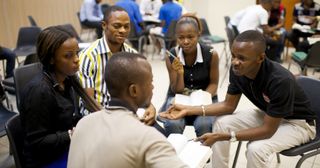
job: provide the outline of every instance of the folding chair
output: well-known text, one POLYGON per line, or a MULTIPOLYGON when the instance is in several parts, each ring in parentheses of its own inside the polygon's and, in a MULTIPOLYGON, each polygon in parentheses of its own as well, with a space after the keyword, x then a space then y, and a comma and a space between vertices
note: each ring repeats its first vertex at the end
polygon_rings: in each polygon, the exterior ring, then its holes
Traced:
POLYGON ((23 62, 19 62, 18 56, 26 56, 30 54, 36 53, 36 42, 41 30, 39 27, 33 26, 31 27, 21 27, 19 31, 17 43, 16 49, 15 47, 14 51, 17 56, 16 59, 19 65, 23 62))

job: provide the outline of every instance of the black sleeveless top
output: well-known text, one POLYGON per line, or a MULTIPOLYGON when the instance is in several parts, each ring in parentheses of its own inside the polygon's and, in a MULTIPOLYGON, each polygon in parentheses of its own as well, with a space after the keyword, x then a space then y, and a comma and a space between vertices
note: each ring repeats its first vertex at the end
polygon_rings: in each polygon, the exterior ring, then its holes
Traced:
MULTIPOLYGON (((212 53, 209 51, 213 48, 202 44, 200 44, 201 51, 203 59, 202 63, 197 62, 191 66, 185 65, 184 66, 184 79, 185 87, 192 90, 197 90, 199 89, 206 90, 206 89, 210 82, 210 73, 211 63, 212 53)), ((175 47, 170 50, 170 51, 173 55, 177 55, 175 47)), ((169 95, 174 97, 175 93, 170 89, 169 90, 169 95)), ((171 63, 173 62, 173 58, 169 57, 171 63)))

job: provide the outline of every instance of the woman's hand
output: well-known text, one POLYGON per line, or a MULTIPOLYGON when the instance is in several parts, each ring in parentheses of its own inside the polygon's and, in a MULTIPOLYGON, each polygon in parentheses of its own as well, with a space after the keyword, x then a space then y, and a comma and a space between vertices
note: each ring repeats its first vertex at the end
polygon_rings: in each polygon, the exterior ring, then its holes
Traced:
POLYGON ((185 73, 184 72, 183 64, 181 63, 178 57, 175 57, 171 65, 172 69, 178 73, 181 74, 185 73))

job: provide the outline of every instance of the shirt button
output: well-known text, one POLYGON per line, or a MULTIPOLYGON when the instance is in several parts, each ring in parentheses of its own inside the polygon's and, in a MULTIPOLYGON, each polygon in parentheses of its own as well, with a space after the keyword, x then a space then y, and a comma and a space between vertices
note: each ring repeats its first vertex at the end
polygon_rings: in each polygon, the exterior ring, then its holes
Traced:
POLYGON ((191 73, 190 76, 193 76, 191 73))
POLYGON ((190 80, 193 81, 192 77, 190 80))

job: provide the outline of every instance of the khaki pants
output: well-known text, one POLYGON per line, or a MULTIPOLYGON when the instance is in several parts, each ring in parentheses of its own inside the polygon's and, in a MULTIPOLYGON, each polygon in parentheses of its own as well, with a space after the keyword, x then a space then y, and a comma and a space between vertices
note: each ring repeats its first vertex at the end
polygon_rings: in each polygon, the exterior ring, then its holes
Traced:
MULTIPOLYGON (((268 167, 269 163, 269 157, 276 152, 280 152, 284 150, 307 142, 315 137, 315 127, 307 124, 305 120, 289 120, 283 119, 278 129, 272 137, 268 139, 254 141, 250 141, 247 146, 246 156, 247 158, 247 168, 264 168, 268 167)), ((246 110, 244 111, 238 111, 230 115, 226 115, 218 117, 213 127, 213 132, 225 132, 229 133, 232 130, 236 132, 240 130, 257 127, 263 125, 263 118, 265 113, 259 110, 246 110)), ((230 141, 220 141, 215 143, 212 147, 213 151, 212 160, 212 168, 228 168, 229 155, 230 141)))

